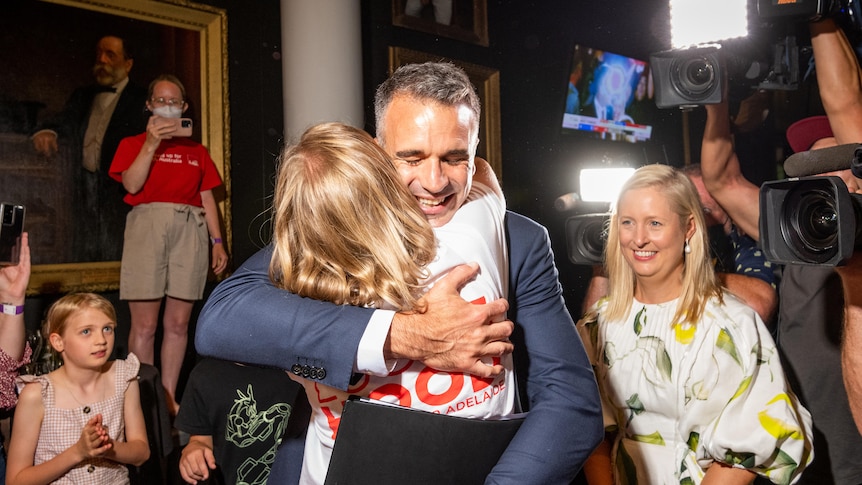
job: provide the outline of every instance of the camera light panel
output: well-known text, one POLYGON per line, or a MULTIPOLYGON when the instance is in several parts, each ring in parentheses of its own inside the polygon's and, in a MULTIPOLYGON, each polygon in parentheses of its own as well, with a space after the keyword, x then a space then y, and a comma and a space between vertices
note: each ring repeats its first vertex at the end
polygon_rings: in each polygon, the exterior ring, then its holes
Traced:
POLYGON ((729 39, 748 36, 747 0, 670 0, 670 11, 671 41, 673 48, 682 48, 729 39))
POLYGON ((616 199, 622 186, 634 172, 636 169, 629 167, 620 167, 616 168, 588 168, 580 170, 580 196, 583 201, 592 202, 614 202, 616 199))

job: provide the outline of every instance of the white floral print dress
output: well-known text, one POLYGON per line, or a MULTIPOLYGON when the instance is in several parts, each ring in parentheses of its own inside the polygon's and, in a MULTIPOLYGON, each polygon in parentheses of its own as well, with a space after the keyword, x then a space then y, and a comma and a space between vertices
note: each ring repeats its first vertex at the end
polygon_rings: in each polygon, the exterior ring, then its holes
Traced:
POLYGON ((716 297, 708 301, 703 317, 697 325, 671 323, 679 301, 675 300, 661 304, 644 304, 635 300, 625 321, 607 322, 601 317, 608 299, 601 300, 577 325, 594 367, 602 396, 606 430, 612 432, 619 430, 612 452, 615 481, 619 484, 700 484, 711 463, 721 462, 757 473, 779 484, 794 483, 813 458, 811 417, 787 385, 775 344, 758 315, 732 295, 725 293, 722 305, 716 297))

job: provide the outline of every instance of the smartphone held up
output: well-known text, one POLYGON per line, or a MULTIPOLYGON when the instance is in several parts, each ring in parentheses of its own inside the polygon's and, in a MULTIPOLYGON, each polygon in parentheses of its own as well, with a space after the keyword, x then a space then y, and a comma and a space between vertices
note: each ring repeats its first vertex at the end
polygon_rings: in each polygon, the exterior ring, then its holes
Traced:
POLYGON ((176 120, 177 126, 176 131, 172 136, 185 137, 192 137, 193 125, 192 119, 188 118, 180 118, 176 120))
POLYGON ((8 266, 17 265, 19 260, 25 211, 24 205, 3 202, 5 203, 0 203, 0 232, 0 266, 8 266))

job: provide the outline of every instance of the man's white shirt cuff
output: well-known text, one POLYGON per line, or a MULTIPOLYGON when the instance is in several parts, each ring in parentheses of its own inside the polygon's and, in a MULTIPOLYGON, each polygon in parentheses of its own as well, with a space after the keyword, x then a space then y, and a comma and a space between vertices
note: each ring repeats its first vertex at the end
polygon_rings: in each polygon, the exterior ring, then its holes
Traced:
POLYGON ((395 366, 394 360, 387 364, 383 354, 383 349, 396 311, 384 310, 377 309, 372 315, 359 343, 355 365, 357 372, 383 376, 387 375, 395 366))

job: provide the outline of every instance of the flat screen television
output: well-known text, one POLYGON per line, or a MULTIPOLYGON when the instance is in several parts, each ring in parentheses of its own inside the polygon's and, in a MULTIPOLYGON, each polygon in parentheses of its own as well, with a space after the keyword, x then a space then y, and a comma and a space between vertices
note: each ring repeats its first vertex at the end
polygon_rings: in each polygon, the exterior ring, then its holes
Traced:
POLYGON ((652 135, 657 108, 655 104, 653 78, 647 62, 601 50, 575 45, 568 81, 562 127, 564 132, 580 132, 595 138, 630 142, 634 143, 648 141, 652 135))

